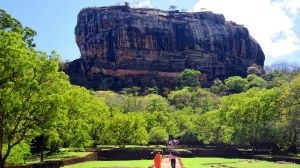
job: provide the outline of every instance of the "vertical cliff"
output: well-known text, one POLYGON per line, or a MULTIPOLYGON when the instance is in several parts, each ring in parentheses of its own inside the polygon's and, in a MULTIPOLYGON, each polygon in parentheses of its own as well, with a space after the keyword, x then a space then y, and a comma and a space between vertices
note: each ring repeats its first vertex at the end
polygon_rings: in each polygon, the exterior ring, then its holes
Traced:
POLYGON ((171 12, 154 9, 135 9, 124 6, 114 6, 112 7, 86 8, 81 11, 78 16, 78 22, 75 30, 76 40, 81 53, 81 58, 72 62, 66 71, 71 77, 72 83, 83 85, 97 89, 102 87, 104 78, 106 83, 113 82, 110 87, 114 88, 135 86, 148 87, 154 86, 163 87, 173 87, 176 82, 178 74, 187 68, 200 70, 206 76, 208 81, 218 78, 223 79, 233 75, 245 76, 247 68, 254 63, 263 66, 265 57, 260 45, 250 36, 247 28, 230 21, 226 21, 223 15, 215 14, 211 12, 198 12, 194 13, 173 11, 171 12), (107 81, 108 77, 112 78, 107 81))

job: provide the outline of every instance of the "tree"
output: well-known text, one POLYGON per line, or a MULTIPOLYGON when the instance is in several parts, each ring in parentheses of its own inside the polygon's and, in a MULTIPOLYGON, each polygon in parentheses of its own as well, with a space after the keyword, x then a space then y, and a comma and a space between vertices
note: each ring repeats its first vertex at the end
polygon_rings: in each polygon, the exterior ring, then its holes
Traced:
POLYGON ((100 84, 99 85, 97 89, 102 90, 107 90, 111 89, 114 84, 114 82, 113 78, 105 77, 107 78, 104 78, 102 79, 100 84))
POLYGON ((185 69, 179 76, 177 83, 177 87, 181 89, 182 88, 187 86, 190 87, 200 87, 200 80, 199 78, 201 74, 201 72, 197 70, 189 69, 185 69))
POLYGON ((207 112, 218 107, 219 99, 216 95, 205 90, 200 88, 196 89, 197 90, 193 89, 187 87, 183 88, 184 89, 173 91, 171 92, 168 97, 169 100, 171 105, 173 105, 179 109, 182 109, 187 107, 191 107, 194 111, 203 112, 207 112))
POLYGON ((298 64, 294 64, 284 62, 280 62, 273 64, 270 66, 265 68, 268 69, 268 72, 267 76, 266 81, 268 77, 271 77, 268 74, 273 74, 275 71, 277 74, 281 74, 279 79, 287 82, 291 82, 291 81, 294 77, 296 75, 300 72, 300 68, 298 64))
POLYGON ((165 128, 160 126, 158 126, 151 128, 151 129, 149 133, 150 138, 150 142, 156 143, 160 143, 163 142, 168 139, 168 135, 169 136, 165 128))
POLYGON ((180 131, 178 128, 178 124, 174 115, 174 114, 168 111, 157 111, 150 113, 146 113, 145 112, 144 117, 147 122, 147 131, 150 132, 153 127, 155 127, 159 126, 165 128, 169 136, 170 135, 178 136, 180 135, 180 131))
POLYGON ((109 120, 110 113, 109 112, 109 107, 105 104, 104 100, 97 97, 93 95, 86 89, 82 87, 75 86, 71 86, 66 93, 65 104, 65 111, 67 119, 64 126, 62 127, 57 126, 56 128, 60 128, 59 132, 65 143, 73 147, 86 147, 92 145, 96 141, 101 141, 98 133, 99 133, 97 129, 104 131, 106 131, 106 129, 102 127, 106 120, 109 120))
POLYGON ((290 150, 296 153, 297 151, 297 147, 299 146, 300 142, 300 135, 299 137, 300 129, 300 75, 297 75, 292 81, 290 85, 285 87, 287 87, 286 91, 283 95, 282 100, 282 105, 283 121, 286 122, 286 132, 288 132, 289 138, 285 141, 288 142, 290 143, 286 145, 288 145, 290 150))
POLYGON ((220 103, 220 98, 216 95, 203 89, 199 88, 196 91, 192 92, 191 103, 192 101, 192 106, 194 109, 198 109, 199 111, 204 112, 204 113, 218 108, 220 103))
POLYGON ((179 131, 180 141, 183 142, 194 143, 198 141, 197 136, 198 129, 197 125, 198 126, 196 122, 199 117, 199 115, 192 112, 192 110, 186 108, 183 110, 179 110, 175 112, 174 113, 175 120, 178 126, 179 131))
POLYGON ((269 69, 272 70, 278 70, 283 73, 287 75, 290 74, 295 74, 299 72, 300 70, 300 68, 298 64, 296 63, 279 62, 278 62, 276 63, 275 63, 269 66, 269 69))
MULTIPOLYGON (((258 142, 263 139, 266 139, 265 136, 269 129, 263 129, 268 128, 269 124, 275 121, 280 117, 279 106, 279 102, 280 94, 282 91, 278 88, 268 90, 262 89, 254 88, 242 93, 238 94, 234 94, 222 98, 222 102, 219 109, 217 114, 219 123, 221 127, 221 132, 222 141, 226 143, 239 144, 245 144, 253 142, 258 142)), ((273 139, 269 139, 269 142, 274 143, 273 139)))
POLYGON ((35 47, 35 45, 33 41, 35 39, 33 39, 36 34, 36 31, 28 27, 23 27, 20 21, 17 20, 10 15, 4 10, 0 9, 0 30, 6 31, 9 32, 15 32, 21 34, 22 38, 27 44, 30 48, 35 47))
POLYGON ((22 141, 27 138, 34 136, 45 124, 49 123, 54 116, 56 116, 63 99, 61 95, 64 91, 64 86, 68 85, 65 74, 58 71, 58 61, 54 58, 50 58, 44 53, 30 49, 28 45, 24 42, 22 37, 20 34, 13 32, 8 32, 1 30, 0 33, 0 131, 0 167, 4 167, 4 163, 8 157, 12 149, 22 141), (7 150, 8 151, 3 151, 5 145, 7 150))
POLYGON ((230 93, 240 93, 246 90, 247 80, 248 79, 245 79, 239 76, 232 76, 234 77, 230 77, 226 79, 225 80, 225 84, 228 89, 230 93))
POLYGON ((181 109, 185 108, 186 107, 191 106, 191 94, 188 87, 186 87, 184 88, 179 90, 173 91, 168 95, 168 99, 171 105, 174 105, 176 108, 181 109))
POLYGON ((145 96, 143 99, 145 106, 146 106, 145 109, 150 112, 159 111, 168 111, 169 107, 169 103, 168 103, 167 99, 166 99, 163 97, 159 95, 154 94, 150 94, 150 95, 145 96))
POLYGON ((180 9, 181 12, 187 12, 187 9, 180 9))
POLYGON ((214 80, 214 82, 213 86, 209 89, 212 93, 224 96, 225 94, 226 96, 226 90, 228 89, 224 84, 222 81, 217 78, 217 79, 214 80))
POLYGON ((256 76, 260 76, 264 75, 264 71, 261 66, 260 66, 256 64, 252 64, 252 65, 248 67, 247 72, 248 75, 253 74, 258 75, 256 76))
POLYGON ((175 11, 177 8, 178 7, 174 5, 170 5, 169 8, 170 11, 175 11))
MULTIPOLYGON (((23 164, 25 163, 25 159, 27 159, 31 156, 30 149, 30 145, 28 145, 28 142, 22 141, 21 143, 17 145, 12 149, 10 154, 8 158, 7 157, 7 162, 10 164, 23 164)), ((8 149, 4 148, 4 152, 5 151, 8 149)))
POLYGON ((117 113, 112 114, 114 115, 110 118, 109 126, 108 135, 110 142, 110 144, 118 145, 123 147, 127 144, 144 144, 148 143, 149 139, 149 136, 146 130, 146 122, 143 117, 135 113, 131 113, 125 114, 117 112, 117 113))
POLYGON ((220 122, 219 113, 219 111, 215 110, 214 110, 200 116, 197 120, 195 124, 197 127, 197 139, 202 142, 206 144, 212 143, 216 144, 220 144, 222 142, 221 135, 221 130, 222 122, 220 122))
POLYGON ((124 6, 126 7, 130 7, 130 6, 129 2, 124 2, 124 6))
POLYGON ((285 77, 284 77, 285 75, 281 72, 279 70, 275 69, 276 70, 272 70, 267 73, 264 77, 264 78, 267 82, 267 88, 279 87, 285 83, 285 77))
POLYGON ((262 78, 254 74, 251 74, 247 76, 248 83, 247 86, 248 89, 255 87, 262 88, 266 88, 267 86, 267 82, 262 78))

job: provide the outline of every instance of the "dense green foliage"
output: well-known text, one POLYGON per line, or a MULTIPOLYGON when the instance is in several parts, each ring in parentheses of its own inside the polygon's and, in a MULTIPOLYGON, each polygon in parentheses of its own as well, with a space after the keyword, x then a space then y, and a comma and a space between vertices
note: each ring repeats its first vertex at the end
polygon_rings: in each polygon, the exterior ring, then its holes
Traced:
POLYGON ((196 87, 200 86, 200 82, 199 80, 201 73, 200 71, 191 69, 185 69, 179 76, 177 84, 178 88, 182 88, 187 86, 190 87, 196 87))
POLYGON ((29 48, 18 33, 10 32, 0 31, 0 74, 1 78, 0 83, 1 86, 0 91, 0 123, 1 127, 0 138, 1 136, 0 142, 1 146, 0 151, 3 160, 6 160, 11 150, 11 148, 18 144, 25 139, 36 135, 36 134, 43 125, 45 126, 51 123, 57 113, 58 112, 63 99, 61 95, 63 91, 65 83, 67 83, 65 74, 58 71, 57 60, 54 58, 48 58, 46 54, 41 52, 35 51, 29 48), (2 148, 7 145, 7 150, 4 154, 2 148))
POLYGON ((53 152, 62 147, 85 147, 109 144, 123 147, 130 144, 141 145, 152 143, 161 143, 171 135, 179 138, 183 142, 195 143, 234 144, 241 144, 250 145, 262 143, 272 145, 272 150, 290 150, 295 151, 299 145, 300 119, 300 76, 298 72, 279 69, 275 69, 265 73, 254 65, 248 69, 249 75, 245 78, 237 76, 227 78, 223 81, 216 79, 212 87, 204 89, 200 87, 200 71, 186 69, 179 77, 177 90, 172 91, 164 97, 157 94, 156 89, 149 89, 149 94, 139 96, 134 89, 125 89, 118 93, 110 91, 90 91, 84 88, 70 84, 67 75, 59 71, 59 55, 54 51, 50 56, 33 48, 32 38, 34 33, 28 35, 20 23, 1 10, 0 19, 0 137, 0 168, 6 160, 11 163, 21 163, 30 154, 28 146, 36 147, 42 151, 46 148, 53 152))
MULTIPOLYGON (((26 158, 27 159, 31 156, 30 149, 30 145, 27 145, 29 144, 23 141, 21 143, 17 145, 12 149, 10 154, 7 160, 7 162, 15 164, 22 164, 26 162, 26 158)), ((5 151, 7 151, 7 147, 5 145, 4 150, 5 151)))
POLYGON ((16 32, 22 36, 22 39, 26 42, 29 47, 35 47, 35 45, 33 41, 36 34, 36 31, 28 27, 23 27, 20 21, 19 21, 12 17, 4 10, 0 9, 0 30, 2 30, 8 32, 16 32))

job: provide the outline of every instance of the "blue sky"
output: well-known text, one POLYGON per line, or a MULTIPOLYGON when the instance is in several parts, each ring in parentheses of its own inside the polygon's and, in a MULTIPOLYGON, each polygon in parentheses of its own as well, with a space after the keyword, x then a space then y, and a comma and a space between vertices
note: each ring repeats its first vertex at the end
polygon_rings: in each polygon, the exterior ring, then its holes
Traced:
MULTIPOLYGON (((221 13, 225 15, 226 20, 231 20, 244 25, 249 29, 251 35, 261 44, 266 56, 266 65, 277 61, 296 62, 300 64, 300 0, 126 0, 131 2, 131 6, 145 6, 154 7, 167 10, 170 5, 175 5, 180 9, 184 9, 192 11, 211 10, 217 13, 221 13)), ((43 0, 1 0, 0 7, 22 22, 23 25, 35 29, 38 33, 35 39, 37 45, 37 49, 50 53, 51 50, 55 50, 60 53, 63 59, 73 60, 80 57, 80 53, 75 41, 74 29, 77 21, 77 15, 80 10, 85 7, 96 6, 107 6, 125 2, 121 0, 43 0)))

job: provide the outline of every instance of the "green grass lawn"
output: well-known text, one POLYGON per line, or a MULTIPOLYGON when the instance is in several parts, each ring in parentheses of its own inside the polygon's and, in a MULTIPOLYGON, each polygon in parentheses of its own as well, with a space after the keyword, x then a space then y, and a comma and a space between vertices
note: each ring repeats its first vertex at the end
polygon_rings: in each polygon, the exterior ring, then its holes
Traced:
MULTIPOLYGON (((84 157, 92 153, 93 152, 77 152, 69 150, 61 150, 63 151, 54 154, 50 156, 47 156, 45 153, 44 160, 45 161, 61 160, 65 159, 70 158, 80 157, 84 157)), ((27 162, 26 160, 26 164, 36 163, 40 162, 40 160, 39 156, 34 156, 34 157, 30 159, 27 162)))
POLYGON ((47 160, 59 160, 69 158, 80 157, 84 157, 92 153, 93 152, 61 152, 52 156, 48 156, 44 159, 47 160))
MULTIPOLYGON (((251 159, 235 159, 215 158, 182 158, 183 163, 186 168, 241 168, 300 168, 300 165, 288 163, 276 163, 272 162, 255 160, 251 159)), ((63 167, 65 168, 98 168, 119 167, 146 168, 154 162, 151 160, 135 160, 133 161, 95 161, 82 163, 68 166, 63 167)))
POLYGON ((146 168, 154 162, 151 160, 133 160, 131 161, 94 161, 77 164, 63 167, 66 168, 94 168, 111 167, 123 167, 146 168))
POLYGON ((218 168, 300 168, 300 165, 294 164, 281 164, 272 162, 255 160, 251 159, 234 159, 216 158, 182 158, 183 163, 186 168, 213 168, 211 167, 218 168))

